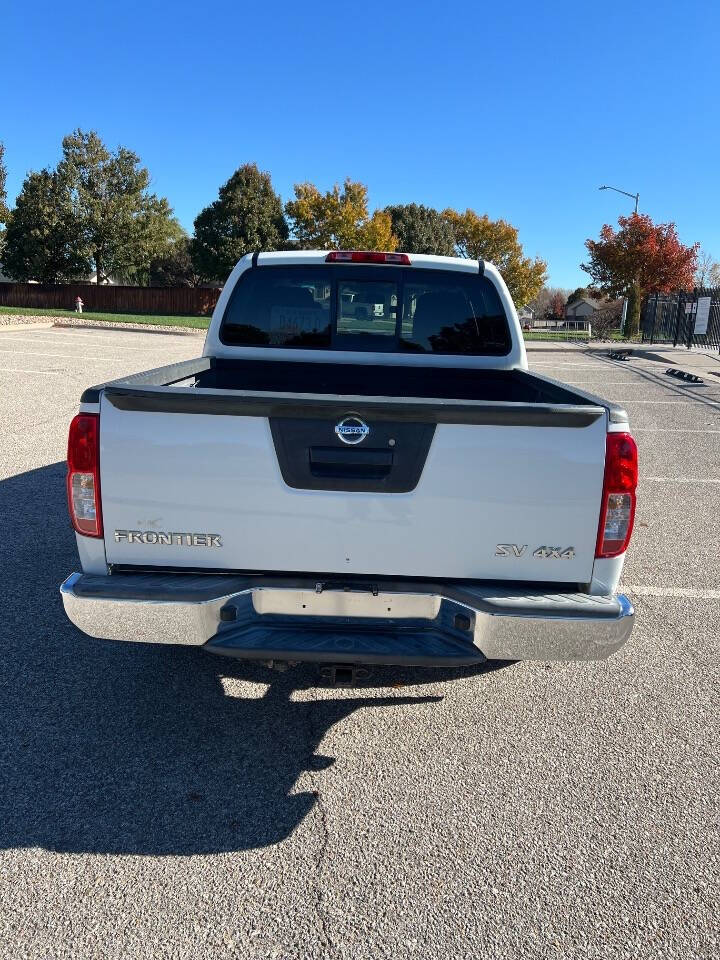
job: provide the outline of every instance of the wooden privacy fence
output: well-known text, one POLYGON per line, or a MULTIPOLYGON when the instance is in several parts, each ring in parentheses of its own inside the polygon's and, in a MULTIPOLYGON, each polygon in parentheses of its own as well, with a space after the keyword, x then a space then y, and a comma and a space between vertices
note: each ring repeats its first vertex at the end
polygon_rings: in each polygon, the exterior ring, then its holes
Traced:
POLYGON ((130 313, 164 315, 206 316, 212 313, 221 292, 218 288, 161 287, 139 287, 114 285, 70 284, 55 285, 14 283, 0 283, 0 306, 74 310, 76 297, 80 295, 86 312, 130 313))

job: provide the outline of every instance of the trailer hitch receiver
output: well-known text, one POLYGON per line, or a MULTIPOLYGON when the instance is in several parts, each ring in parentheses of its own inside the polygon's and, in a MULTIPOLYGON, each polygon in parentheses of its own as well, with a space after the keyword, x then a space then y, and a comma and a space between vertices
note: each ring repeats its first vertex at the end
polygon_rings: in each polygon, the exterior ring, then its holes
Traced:
POLYGON ((349 688, 354 686, 358 680, 364 680, 370 678, 370 671, 367 667, 350 664, 328 664, 320 667, 320 675, 324 678, 330 681, 331 685, 335 687, 349 688))

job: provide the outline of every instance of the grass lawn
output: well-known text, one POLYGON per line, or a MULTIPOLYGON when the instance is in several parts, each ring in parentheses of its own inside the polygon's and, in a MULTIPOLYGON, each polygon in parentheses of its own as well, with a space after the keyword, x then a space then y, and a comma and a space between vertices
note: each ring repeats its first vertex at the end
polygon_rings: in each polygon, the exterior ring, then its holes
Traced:
POLYGON ((626 342, 628 343, 633 342, 639 343, 642 342, 642 338, 639 334, 635 337, 627 337, 620 333, 620 331, 613 331, 611 334, 611 338, 613 341, 626 342))
POLYGON ((555 332, 533 331, 523 331, 523 336, 526 341, 552 341, 556 342, 569 341, 588 340, 588 336, 587 331, 563 331, 555 332))
MULTIPOLYGON (((523 336, 526 341, 553 341, 557 342, 568 341, 589 341, 589 339, 587 331, 553 331, 549 332, 541 331, 523 331, 523 336)), ((631 339, 624 336, 618 331, 612 331, 608 339, 615 342, 631 343, 636 342, 641 342, 641 336, 631 339)))
POLYGON ((85 312, 81 315, 71 310, 23 307, 14 307, 0 306, 0 314, 9 315, 24 315, 58 317, 69 317, 109 322, 132 323, 167 326, 178 326, 202 329, 208 329, 210 317, 166 316, 125 314, 109 313, 85 312))

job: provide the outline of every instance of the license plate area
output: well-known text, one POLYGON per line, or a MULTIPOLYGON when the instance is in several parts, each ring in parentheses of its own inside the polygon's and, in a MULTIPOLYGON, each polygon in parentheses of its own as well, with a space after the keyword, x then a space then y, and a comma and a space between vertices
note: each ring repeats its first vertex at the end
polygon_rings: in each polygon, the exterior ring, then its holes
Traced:
POLYGON ((302 590, 262 588, 252 590, 252 601, 255 612, 260 615, 266 614, 305 617, 337 617, 391 619, 417 619, 434 620, 440 612, 441 598, 433 594, 406 594, 344 590, 325 590, 321 592, 302 590))

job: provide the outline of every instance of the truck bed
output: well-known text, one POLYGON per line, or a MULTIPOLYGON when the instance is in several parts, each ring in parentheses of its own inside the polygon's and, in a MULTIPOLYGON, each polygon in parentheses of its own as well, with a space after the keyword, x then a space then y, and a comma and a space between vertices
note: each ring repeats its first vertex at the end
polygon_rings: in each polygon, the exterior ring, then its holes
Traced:
POLYGON ((494 370, 234 360, 201 358, 94 387, 83 394, 83 404, 101 403, 101 480, 107 561, 112 565, 250 571, 310 571, 379 576, 404 572, 407 576, 585 583, 592 577, 608 420, 622 421, 625 412, 592 396, 522 370, 494 370), (357 447, 338 442, 334 426, 351 414, 370 426, 369 439, 357 447), (220 549, 189 549, 171 533, 213 535, 220 549))
POLYGON ((257 415, 290 414, 294 407, 305 417, 310 406, 360 404, 380 416, 382 407, 391 406, 391 416, 428 417, 434 422, 488 422, 494 411, 498 423, 510 423, 513 418, 538 425, 585 425, 606 411, 611 423, 627 422, 627 413, 619 406, 546 377, 520 369, 492 370, 461 368, 274 361, 203 357, 162 367, 88 388, 82 395, 82 403, 97 403, 102 390, 119 408, 152 411, 253 413, 257 415))

